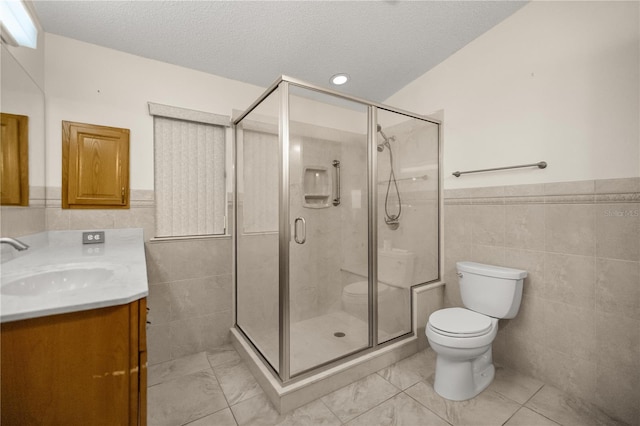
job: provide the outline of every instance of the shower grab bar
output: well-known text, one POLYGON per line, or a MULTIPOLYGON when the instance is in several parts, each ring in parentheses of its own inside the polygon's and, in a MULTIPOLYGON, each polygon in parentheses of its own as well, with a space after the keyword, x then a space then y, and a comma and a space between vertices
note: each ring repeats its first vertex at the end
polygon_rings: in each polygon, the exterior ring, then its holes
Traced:
POLYGON ((465 174, 483 172, 511 169, 529 167, 537 167, 543 169, 547 167, 547 163, 545 161, 541 161, 541 162, 529 164, 520 165, 503 167, 483 169, 477 170, 466 171, 460 172, 462 171, 458 171, 451 173, 456 177, 460 177, 460 175, 465 174))
POLYGON ((294 241, 299 244, 304 244, 306 241, 306 222, 304 218, 302 217, 297 217, 294 221, 294 241), (298 221, 301 221, 304 233, 302 240, 298 240, 298 221))
POLYGON ((333 200, 333 206, 337 206, 340 205, 341 201, 341 197, 340 176, 340 161, 338 160, 333 160, 332 165, 334 166, 336 174, 336 196, 333 200))

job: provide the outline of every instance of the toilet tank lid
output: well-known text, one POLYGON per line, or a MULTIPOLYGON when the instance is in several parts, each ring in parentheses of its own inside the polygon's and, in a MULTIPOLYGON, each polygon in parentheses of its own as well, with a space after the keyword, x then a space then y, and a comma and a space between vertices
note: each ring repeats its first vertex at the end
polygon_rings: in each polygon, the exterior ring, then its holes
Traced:
POLYGON ((456 262, 457 271, 462 272, 466 272, 486 276, 507 279, 521 279, 527 277, 527 271, 511 268, 489 265, 466 261, 456 262))

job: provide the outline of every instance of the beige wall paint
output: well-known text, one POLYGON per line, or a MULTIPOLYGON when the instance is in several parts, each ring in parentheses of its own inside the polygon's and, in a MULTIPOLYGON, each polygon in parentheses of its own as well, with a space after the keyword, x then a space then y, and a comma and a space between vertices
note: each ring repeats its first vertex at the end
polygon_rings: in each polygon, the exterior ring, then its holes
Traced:
POLYGON ((263 92, 263 88, 216 76, 47 33, 46 37, 45 74, 47 105, 47 187, 61 187, 61 120, 68 120, 130 129, 131 133, 131 189, 136 190, 153 190, 153 120, 148 111, 147 101, 230 116, 233 109, 244 110, 263 92))
POLYGON ((444 110, 444 188, 456 188, 631 177, 640 176, 639 90, 640 78, 640 45, 639 4, 635 2, 531 2, 505 20, 388 99, 386 103, 424 114, 444 110), (538 162, 544 160, 550 164, 546 170, 530 169, 453 177, 451 172, 538 162))

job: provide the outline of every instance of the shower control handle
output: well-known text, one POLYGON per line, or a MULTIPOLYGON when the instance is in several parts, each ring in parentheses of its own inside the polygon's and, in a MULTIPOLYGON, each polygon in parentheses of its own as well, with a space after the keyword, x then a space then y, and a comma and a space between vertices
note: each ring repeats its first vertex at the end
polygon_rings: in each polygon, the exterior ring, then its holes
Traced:
POLYGON ((304 218, 302 217, 297 217, 294 221, 294 241, 298 244, 304 244, 306 241, 306 222, 304 218), (302 239, 298 239, 298 224, 299 220, 302 224, 302 229, 303 233, 302 235, 302 239))

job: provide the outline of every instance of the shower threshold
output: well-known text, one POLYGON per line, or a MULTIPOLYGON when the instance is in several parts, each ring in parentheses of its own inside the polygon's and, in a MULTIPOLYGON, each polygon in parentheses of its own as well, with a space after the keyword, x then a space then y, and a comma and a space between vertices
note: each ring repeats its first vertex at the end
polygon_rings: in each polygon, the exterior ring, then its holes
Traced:
POLYGON ((384 368, 417 352, 418 348, 418 341, 415 334, 389 344, 382 346, 375 350, 364 351, 361 355, 347 358, 343 362, 305 378, 283 385, 273 374, 253 348, 241 331, 233 327, 231 331, 231 340, 233 345, 243 359, 273 405, 282 414, 288 412, 384 368))

